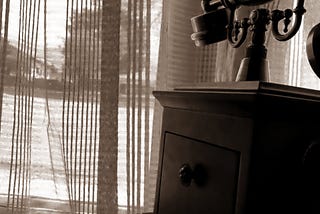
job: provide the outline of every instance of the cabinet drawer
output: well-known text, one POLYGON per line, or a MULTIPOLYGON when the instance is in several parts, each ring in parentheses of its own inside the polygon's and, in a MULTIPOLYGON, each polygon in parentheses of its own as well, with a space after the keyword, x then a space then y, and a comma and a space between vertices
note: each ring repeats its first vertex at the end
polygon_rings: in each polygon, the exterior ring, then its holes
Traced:
POLYGON ((221 214, 233 214, 235 209, 235 205, 239 168, 240 156, 239 152, 216 146, 213 144, 195 140, 169 133, 165 134, 162 160, 160 174, 160 186, 158 206, 158 214, 175 214, 179 213, 188 214, 210 214, 214 213, 221 214))

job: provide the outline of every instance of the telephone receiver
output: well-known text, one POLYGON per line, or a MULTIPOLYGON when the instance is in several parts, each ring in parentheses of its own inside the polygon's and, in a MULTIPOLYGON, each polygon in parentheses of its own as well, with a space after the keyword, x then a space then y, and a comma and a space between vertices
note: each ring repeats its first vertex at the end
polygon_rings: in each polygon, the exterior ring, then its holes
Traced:
POLYGON ((309 33, 307 40, 306 46, 308 61, 316 75, 320 78, 320 23, 313 27, 309 33))

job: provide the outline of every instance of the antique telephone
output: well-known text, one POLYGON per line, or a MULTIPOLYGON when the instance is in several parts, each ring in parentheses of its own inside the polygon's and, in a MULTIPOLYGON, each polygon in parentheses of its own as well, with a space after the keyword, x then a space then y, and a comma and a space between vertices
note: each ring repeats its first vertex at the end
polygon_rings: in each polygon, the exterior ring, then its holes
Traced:
POLYGON ((251 42, 247 48, 246 56, 242 61, 237 76, 236 81, 253 80, 269 81, 269 73, 267 57, 267 50, 264 44, 266 39, 265 33, 268 27, 271 23, 271 28, 274 38, 280 41, 286 41, 290 39, 296 34, 300 27, 303 15, 306 11, 304 7, 304 0, 298 0, 295 9, 277 10, 270 11, 267 9, 261 8, 252 11, 249 17, 241 20, 234 20, 236 10, 241 6, 248 6, 264 4, 273 0, 224 0, 218 1, 202 0, 202 6, 204 14, 191 18, 191 21, 194 33, 191 36, 197 46, 201 46, 222 41, 227 39, 232 46, 236 48, 241 46, 247 37, 248 31, 252 31, 251 42), (291 23, 294 16, 294 24, 291 23), (282 30, 279 26, 283 26, 282 30))

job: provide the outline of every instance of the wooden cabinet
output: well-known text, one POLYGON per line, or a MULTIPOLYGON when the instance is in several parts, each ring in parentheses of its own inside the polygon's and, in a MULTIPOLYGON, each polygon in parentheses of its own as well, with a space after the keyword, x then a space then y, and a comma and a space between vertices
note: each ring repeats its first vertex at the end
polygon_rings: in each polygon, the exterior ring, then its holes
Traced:
POLYGON ((319 213, 320 181, 320 92, 316 91, 269 83, 259 82, 239 82, 235 83, 219 83, 209 86, 182 88, 169 92, 157 90, 154 94, 164 108, 160 158, 155 208, 155 214, 226 214, 301 213, 319 213))

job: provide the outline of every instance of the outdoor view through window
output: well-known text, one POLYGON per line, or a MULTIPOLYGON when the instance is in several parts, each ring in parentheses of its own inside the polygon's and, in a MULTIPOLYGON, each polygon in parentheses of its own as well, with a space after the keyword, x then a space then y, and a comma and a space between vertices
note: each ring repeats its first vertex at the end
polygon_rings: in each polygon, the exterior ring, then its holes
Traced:
MULTIPOLYGON (((102 0, 11 0, 9 9, 8 38, 6 61, 4 72, 4 88, 2 110, 0 144, 0 207, 17 206, 24 207, 26 202, 19 202, 26 194, 35 200, 28 201, 29 206, 38 206, 47 209, 49 205, 40 205, 49 201, 59 201, 66 205, 71 198, 78 201, 89 199, 95 203, 97 199, 97 171, 98 167, 100 91, 101 63, 102 14, 102 0), (71 142, 71 148, 65 145, 71 142), (75 177, 71 176, 74 171, 75 177)), ((145 55, 149 51, 150 71, 146 80, 146 69, 141 67, 139 77, 142 81, 138 84, 138 70, 135 79, 133 74, 127 75, 128 61, 128 42, 128 29, 135 28, 145 29, 147 21, 131 20, 133 16, 147 17, 147 2, 134 4, 130 0, 121 2, 120 53, 118 125, 118 205, 125 207, 131 203, 128 198, 128 189, 132 189, 131 195, 141 191, 131 187, 136 185, 143 191, 144 171, 134 169, 138 164, 143 170, 145 156, 138 153, 145 153, 145 148, 150 151, 150 146, 146 147, 151 141, 153 110, 153 98, 147 99, 142 95, 148 86, 150 91, 155 87, 162 4, 161 0, 151 0, 150 29, 134 37, 134 33, 130 34, 137 42, 140 36, 144 49, 141 55, 145 55), (146 128, 146 122, 149 129, 138 134, 144 136, 148 131, 148 139, 141 138, 142 148, 127 148, 127 138, 138 138, 127 133, 138 125, 146 128), (132 108, 132 103, 128 106, 127 95, 128 82, 133 85, 137 84, 137 96, 140 89, 140 108, 132 108), (139 184, 135 181, 128 185, 128 176, 132 176, 136 172, 142 179, 139 184), (129 162, 128 149, 142 158, 129 162), (128 114, 143 118, 141 122, 128 120, 128 114), (150 48, 146 47, 146 41, 149 32, 150 48), (142 14, 134 14, 140 6, 142 14), (129 164, 134 164, 128 174, 129 164)), ((132 203, 144 200, 143 194, 138 194, 132 203)), ((4 38, 5 26, 5 18, 3 18, 1 37, 4 38)), ((89 210, 89 206, 80 205, 89 210)), ((139 45, 134 46, 138 51, 139 45)), ((3 16, 7 10, 3 9, 3 16)), ((145 58, 141 62, 146 63, 145 58)))

